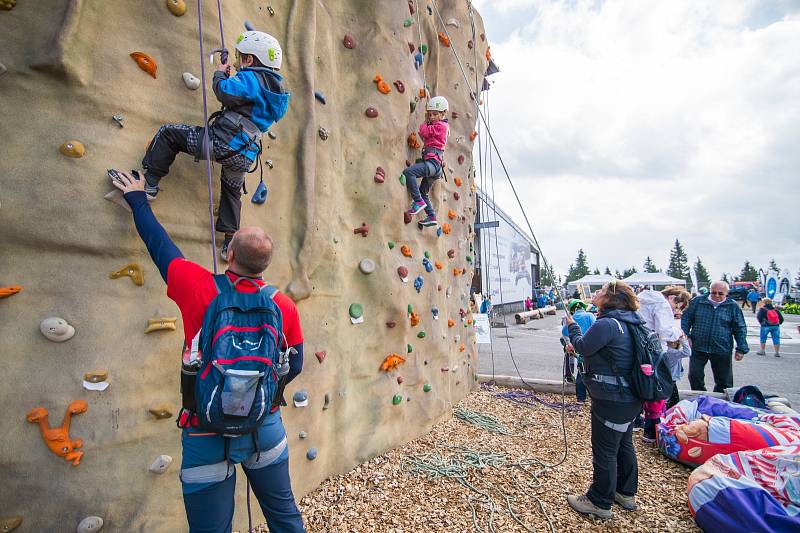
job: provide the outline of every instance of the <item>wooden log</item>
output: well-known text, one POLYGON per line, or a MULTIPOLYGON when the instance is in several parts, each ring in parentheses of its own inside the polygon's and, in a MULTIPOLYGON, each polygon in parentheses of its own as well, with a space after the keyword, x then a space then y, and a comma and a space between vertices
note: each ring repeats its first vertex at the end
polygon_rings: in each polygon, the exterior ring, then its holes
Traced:
POLYGON ((515 320, 517 324, 525 324, 528 320, 533 319, 537 319, 542 318, 541 310, 537 309, 535 310, 520 312, 515 314, 515 320))

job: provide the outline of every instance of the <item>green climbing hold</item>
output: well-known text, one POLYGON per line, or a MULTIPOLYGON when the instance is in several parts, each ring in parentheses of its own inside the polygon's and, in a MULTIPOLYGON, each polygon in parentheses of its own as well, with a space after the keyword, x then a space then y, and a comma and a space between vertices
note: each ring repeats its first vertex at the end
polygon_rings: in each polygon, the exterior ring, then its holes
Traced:
POLYGON ((428 50, 428 46, 425 44, 421 44, 419 47, 420 52, 424 55, 426 54, 428 50))
POLYGON ((407 312, 410 316, 412 314, 413 310, 412 305, 410 304, 408 304, 407 308, 407 312))
POLYGON ((357 319, 362 317, 363 313, 363 306, 358 303, 352 303, 349 308, 349 313, 351 317, 357 319))
POLYGON ((392 404, 395 405, 399 405, 402 401, 403 397, 401 396, 403 395, 397 394, 393 396, 392 400, 392 404))
POLYGON ((399 178, 401 185, 405 186, 406 184, 406 178, 404 174, 401 174, 399 178))
POLYGON ((410 111, 412 114, 415 110, 416 106, 416 101, 411 101, 410 104, 410 111))
POLYGON ((395 243, 393 241, 389 241, 388 243, 388 247, 390 250, 394 248, 395 247, 395 243))
POLYGON ((411 344, 407 344, 407 353, 411 353, 413 352, 413 348, 411 344))
POLYGON ((427 393, 428 391, 429 393, 432 388, 431 385, 429 383, 425 383, 423 387, 423 391, 427 393))
POLYGON ((430 255, 429 251, 425 250, 427 251, 424 251, 424 257, 428 259, 430 259, 430 255))
POLYGON ((473 259, 472 256, 468 255, 467 257, 466 255, 466 261, 470 263, 471 263, 473 259))
POLYGON ((405 19, 403 24, 406 28, 411 26, 414 22, 415 21, 411 18, 406 18, 408 19, 405 19))
POLYGON ((421 339, 426 337, 426 333, 424 331, 420 331, 417 335, 417 337, 421 339))

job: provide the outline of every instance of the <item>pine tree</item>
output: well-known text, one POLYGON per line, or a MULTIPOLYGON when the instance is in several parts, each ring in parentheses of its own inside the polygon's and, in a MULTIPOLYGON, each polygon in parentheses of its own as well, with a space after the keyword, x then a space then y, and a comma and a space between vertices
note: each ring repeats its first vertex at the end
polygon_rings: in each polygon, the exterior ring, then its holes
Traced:
POLYGON ((723 273, 721 280, 729 285, 732 283, 732 279, 730 275, 727 273, 723 273))
POLYGON ((619 270, 617 269, 615 269, 614 277, 617 279, 623 279, 623 277, 619 270))
POLYGON ((608 275, 612 275, 612 274, 609 267, 607 265, 604 272, 604 274, 608 275))
POLYGON ((548 286, 550 287, 554 286, 554 281, 552 276, 551 271, 546 268, 542 267, 540 274, 540 282, 542 286, 548 286))
POLYGON ((780 272, 780 270, 774 259, 775 258, 771 258, 769 264, 769 270, 777 272, 780 272))
POLYGON ((680 242, 676 239, 675 244, 670 253, 670 258, 669 265, 667 269, 667 275, 671 276, 678 279, 687 280, 690 278, 688 263, 688 258, 680 242))
POLYGON ((638 272, 636 268, 635 267, 631 267, 629 268, 624 270, 622 274, 623 279, 628 277, 638 272))
POLYGON ((696 275, 697 280, 699 284, 706 283, 710 283, 710 275, 706 268, 698 256, 694 266, 694 268, 696 275))
POLYGON ((594 275, 600 275, 601 273, 599 269, 600 268, 595 268, 593 272, 594 275))
POLYGON ((749 260, 745 260, 745 262, 739 276, 737 276, 736 281, 753 282, 758 281, 758 271, 750 264, 749 260))
POLYGON ((649 256, 648 256, 643 266, 643 271, 646 273, 655 273, 660 272, 660 271, 653 262, 649 256))
POLYGON ((567 275, 567 282, 579 279, 589 274, 590 270, 588 266, 588 261, 583 249, 579 249, 578 255, 574 264, 571 264, 567 275))

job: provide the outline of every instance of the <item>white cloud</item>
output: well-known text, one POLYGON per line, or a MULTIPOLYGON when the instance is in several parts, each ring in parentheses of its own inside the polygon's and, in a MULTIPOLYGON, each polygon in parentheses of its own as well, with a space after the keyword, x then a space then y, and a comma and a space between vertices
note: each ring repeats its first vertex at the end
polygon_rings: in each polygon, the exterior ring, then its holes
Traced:
MULTIPOLYGON (((700 254, 714 275, 738 270, 746 257, 761 267, 772 257, 795 273, 800 265, 800 221, 795 215, 800 201, 800 7, 797 3, 742 1, 574 1, 497 0, 474 3, 484 18, 493 55, 501 69, 485 99, 490 109, 492 130, 544 249, 559 270, 564 271, 582 246, 594 266, 616 268, 641 264, 647 254, 665 267, 670 246, 679 237, 692 257, 700 254), (493 16, 501 22, 497 34, 493 33, 493 16)), ((521 222, 509 189, 498 184, 497 202, 521 222)))

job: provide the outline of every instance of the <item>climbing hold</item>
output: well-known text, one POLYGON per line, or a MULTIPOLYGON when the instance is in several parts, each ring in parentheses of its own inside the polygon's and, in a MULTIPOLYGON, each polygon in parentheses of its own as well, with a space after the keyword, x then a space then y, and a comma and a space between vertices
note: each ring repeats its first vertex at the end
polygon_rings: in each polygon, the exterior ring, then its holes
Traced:
POLYGON ((413 132, 408 135, 407 139, 407 143, 410 148, 415 150, 420 148, 421 146, 416 134, 416 133, 413 132))
POLYGON ((40 324, 40 331, 46 338, 54 342, 63 342, 72 338, 75 333, 75 329, 63 319, 58 317, 51 317, 43 320, 40 324))
POLYGON ((469 40, 467 44, 468 48, 471 49, 474 47, 474 44, 472 40, 469 40))
POLYGON ((438 261, 436 261, 435 260, 434 265, 437 270, 441 270, 443 267, 442 263, 438 261))
POLYGON ((356 42, 354 38, 350 35, 346 34, 343 39, 343 44, 346 48, 351 49, 355 49, 356 47, 356 42))
MULTIPOLYGON (((459 187, 464 183, 460 177, 455 177, 454 180, 455 185, 459 187)), ((462 156, 458 156, 461 158, 463 158, 463 154, 462 156)))
POLYGON ((460 26, 459 22, 454 18, 451 18, 447 20, 446 25, 451 26, 457 28, 461 27, 460 26))
POLYGON ((267 6, 268 14, 269 12, 270 16, 274 16, 275 14, 275 12, 272 6, 267 6))
POLYGON ((22 286, 18 285, 13 285, 15 286, 0 287, 0 299, 9 297, 14 295, 22 291, 22 286))
POLYGON ((113 121, 121 128, 123 128, 124 116, 119 114, 114 114, 116 115, 112 115, 112 121, 113 121))
POLYGON ((362 323, 364 321, 363 312, 363 306, 358 303, 354 303, 349 306, 349 313, 351 321, 354 324, 362 323))
POLYGON ((95 533, 102 529, 104 523, 102 518, 95 516, 90 516, 85 518, 81 521, 77 527, 77 533, 95 533))
POLYGON ((362 222, 362 225, 359 227, 354 229, 353 232, 355 234, 361 234, 363 238, 368 236, 369 228, 366 222, 362 222))
POLYGON ((413 308, 411 304, 408 304, 407 307, 407 311, 409 318, 413 312, 413 308))
POLYGON ((260 181, 258 185, 251 198, 251 202, 255 204, 263 204, 266 202, 268 194, 268 189, 266 185, 263 181, 260 181))
POLYGON ((451 230, 451 226, 447 223, 444 223, 442 226, 443 233, 446 234, 450 234, 451 230))
POLYGON ((148 319, 148 324, 143 333, 151 333, 157 331, 173 331, 177 329, 176 320, 177 322, 177 317, 158 317, 156 318, 148 319))
POLYGON ((410 322, 412 327, 416 327, 419 323, 420 319, 418 314, 414 312, 411 312, 409 318, 410 318, 410 322))
POLYGON ((329 137, 329 132, 326 128, 322 127, 320 127, 318 131, 319 137, 324 141, 328 139, 329 137))
POLYGON ((383 94, 387 94, 391 92, 389 84, 385 81, 383 79, 380 74, 377 74, 373 80, 374 83, 376 83, 378 91, 383 94))
POLYGON ((397 269, 398 276, 399 276, 403 283, 407 283, 409 271, 408 271, 407 267, 403 266, 399 266, 397 269))
POLYGON ((396 353, 392 353, 385 358, 380 367, 381 370, 387 372, 394 370, 406 361, 403 357, 396 353))
POLYGON ((422 262, 424 267, 427 273, 428 272, 429 273, 433 271, 433 266, 427 258, 424 258, 422 262))
POLYGON ((326 104, 326 99, 324 95, 321 91, 315 91, 314 95, 316 99, 324 105, 326 104))
POLYGON ((370 106, 366 109, 365 113, 367 117, 371 118, 375 118, 378 116, 378 112, 376 108, 370 106))
POLYGON ((426 89, 424 88, 420 88, 418 93, 418 97, 421 99, 426 97, 426 89))
POLYGON ((468 255, 465 258, 467 262, 471 263, 473 259, 472 256, 468 255))
POLYGON ((481 40, 484 41, 485 41, 485 33, 481 33, 480 36, 481 40))
POLYGON ((166 454, 162 454, 157 457, 153 462, 148 469, 151 472, 155 474, 163 474, 169 467, 173 461, 172 457, 166 454))
MULTIPOLYGON (((5 533, 11 532, 22 524, 23 518, 19 516, 13 516, 0 519, 0 532, 5 533)), ((0 4, 0 9, 6 9, 1 2, 0 4)))
POLYGON ((59 151, 64 155, 68 157, 75 158, 82 158, 85 154, 85 148, 83 144, 78 141, 73 140, 71 141, 66 141, 59 147, 59 151))
POLYGON ((414 287, 418 294, 420 292, 424 282, 423 277, 419 276, 415 278, 414 283, 414 287))
POLYGON ((426 333, 424 331, 420 331, 417 335, 417 337, 421 339, 426 337, 426 333))
POLYGON ((390 250, 394 248, 395 246, 395 242, 391 241, 388 241, 387 245, 390 250))
MULTIPOLYGON (((406 184, 406 176, 403 174, 401 174, 399 178, 398 178, 401 185, 405 186, 406 184)), ((407 166, 409 166, 408 164, 407 166)))
POLYGON ((306 390, 301 390, 293 393, 293 402, 295 407, 307 407, 309 402, 308 398, 308 394, 306 390))
POLYGON ((464 352, 465 350, 465 346, 462 344, 459 348, 459 352, 464 352))
POLYGON ((438 320, 439 316, 439 309, 436 307, 432 307, 431 310, 432 315, 434 319, 434 320, 438 320))
POLYGON ((403 216, 404 220, 404 224, 409 224, 412 220, 412 216, 410 213, 406 212, 404 212, 403 216))
POLYGON ((141 69, 151 75, 155 79, 157 76, 157 64, 153 58, 146 54, 142 52, 134 52, 129 55, 138 65, 141 69))
POLYGON ((457 215, 456 215, 455 211, 449 209, 447 215, 450 220, 455 219, 457 215))
POLYGON ((452 296, 452 287, 448 287, 448 289, 446 291, 446 297, 449 298, 452 296))
POLYGON ((84 374, 83 387, 88 390, 97 391, 103 391, 110 385, 107 381, 108 375, 108 371, 98 370, 100 371, 92 371, 84 374))
POLYGON ((443 367, 439 370, 444 373, 445 372, 449 372, 449 368, 447 367, 443 367))
POLYGON ((397 394, 393 396, 392 400, 392 404, 395 405, 399 405, 402 401, 403 397, 401 396, 403 395, 397 394))
POLYGON ((0 0, 0 10, 10 10, 14 8, 16 4, 16 0, 0 0))
POLYGON ((448 258, 453 259, 455 254, 455 252, 453 249, 449 249, 447 253, 448 258))
POLYGON ((272 160, 268 159, 263 162, 271 169, 273 169, 273 164, 272 160))
POLYGON ((388 328, 390 328, 390 329, 395 327, 397 323, 393 320, 390 320, 385 323, 388 328))
POLYGON ((457 191, 455 192, 454 193, 454 198, 457 202, 460 198, 460 195, 457 191))
POLYGON ((138 263, 129 263, 120 269, 109 274, 110 279, 117 279, 123 277, 129 277, 134 284, 141 287, 144 283, 144 276, 142 268, 138 263))
POLYGON ((463 164, 465 160, 465 156, 462 154, 458 156, 457 160, 459 165, 463 164))
POLYGON ((414 22, 415 21, 411 18, 404 19, 403 26, 406 27, 406 28, 411 26, 414 22))
POLYGON ((443 31, 438 33, 438 38, 441 44, 446 47, 450 47, 451 45, 450 40, 443 31))
POLYGON ((316 448, 311 448, 307 451, 306 456, 308 460, 312 460, 316 459, 317 455, 317 451, 316 448))
POLYGON ((402 245, 401 248, 401 254, 406 257, 412 257, 412 253, 410 248, 406 245, 402 245))
POLYGON ((410 13, 412 16, 415 12, 415 7, 414 0, 408 0, 408 2, 407 2, 410 13))
POLYGON ((154 406, 148 409, 148 412, 153 415, 157 419, 167 419, 172 417, 173 415, 170 408, 168 404, 159 404, 161 405, 154 406))
POLYGON ((374 272, 375 268, 375 263, 371 259, 365 258, 359 262, 359 270, 364 274, 370 274, 374 272))
POLYGON ((243 24, 245 28, 246 31, 254 31, 255 29, 253 25, 247 20, 244 20, 243 24))
POLYGON ((327 354, 327 352, 323 350, 324 351, 319 351, 315 352, 315 356, 318 360, 321 365, 327 354))
POLYGON ((491 60, 491 56, 490 47, 487 47, 485 54, 486 60, 489 61, 491 60))
POLYGON ((31 423, 38 423, 42 438, 50 451, 56 455, 72 462, 73 466, 79 465, 84 452, 76 450, 82 447, 82 439, 70 440, 69 435, 69 429, 72 416, 86 412, 88 408, 87 402, 83 400, 75 400, 69 404, 60 427, 49 427, 48 412, 44 407, 37 407, 28 412, 26 418, 31 423))
POLYGON ((398 376, 396 380, 398 384, 402 384, 404 382, 404 378, 402 376, 398 376))
POLYGON ((308 435, 306 431, 300 431, 299 433, 299 437, 300 439, 304 439, 307 438, 308 435))
POLYGON ((416 108, 416 101, 412 101, 414 100, 410 101, 410 112, 413 114, 416 108))
POLYGON ((458 276, 461 274, 461 270, 458 268, 453 268, 452 273, 453 271, 453 276, 458 276))
POLYGON ((421 44, 419 48, 420 51, 423 55, 427 53, 428 49, 428 46, 425 44, 421 44))
POLYGON ((415 46, 412 42, 408 42, 407 44, 409 49, 409 52, 413 54, 415 50, 415 46))
POLYGON ((418 69, 417 70, 422 66, 424 58, 423 59, 423 54, 422 52, 418 52, 414 55, 415 69, 418 69))
POLYGON ((379 166, 378 166, 375 173, 374 177, 374 181, 377 183, 384 183, 385 179, 385 172, 383 168, 379 166))
POLYGON ((184 0, 166 0, 167 7, 172 14, 177 17, 184 15, 186 11, 187 7, 184 0))
POLYGON ((429 383, 425 383, 423 386, 423 391, 427 393, 428 391, 429 393, 432 388, 431 385, 429 383))
POLYGON ((470 133, 469 137, 471 141, 473 141, 477 138, 478 134, 476 130, 475 132, 474 130, 470 133))
POLYGON ((324 398, 323 410, 325 410, 329 409, 332 402, 332 398, 330 394, 331 393, 325 393, 324 398))
POLYGON ((449 328, 452 328, 455 324, 455 323, 452 319, 448 319, 448 321, 447 323, 449 328))
POLYGON ((401 80, 397 80, 393 83, 399 93, 403 94, 405 90, 405 86, 401 80))
POLYGON ((273 132, 270 130, 268 130, 267 133, 268 137, 273 140, 275 140, 277 139, 277 135, 273 132))
POLYGON ((430 5, 428 5, 427 8, 428 13, 431 17, 433 14, 433 13, 432 9, 430 5))

